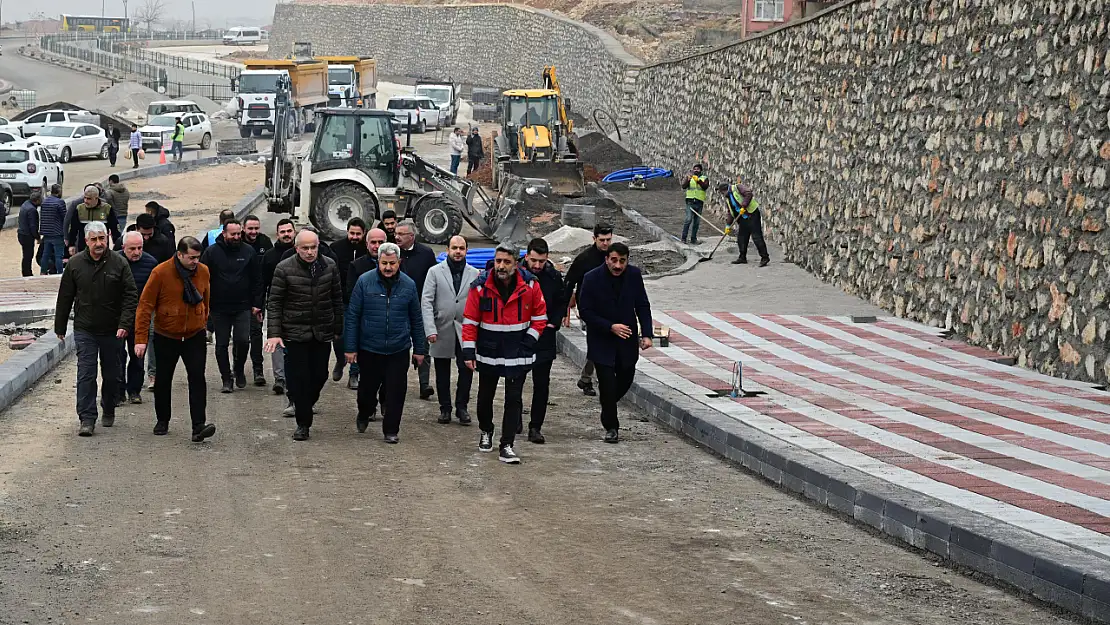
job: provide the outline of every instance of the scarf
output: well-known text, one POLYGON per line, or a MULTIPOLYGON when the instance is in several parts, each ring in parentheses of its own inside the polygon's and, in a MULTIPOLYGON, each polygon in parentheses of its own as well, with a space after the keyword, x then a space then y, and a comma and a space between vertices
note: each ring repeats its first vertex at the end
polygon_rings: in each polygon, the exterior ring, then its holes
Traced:
POLYGON ((452 275, 453 285, 455 294, 457 295, 461 288, 461 284, 464 271, 467 264, 465 259, 457 263, 448 257, 447 262, 452 275))
POLYGON ((182 265, 179 259, 175 257, 174 261, 177 271, 183 282, 183 299, 185 303, 191 306, 196 306, 202 302, 203 298, 191 280, 192 276, 196 274, 196 268, 191 271, 182 265))

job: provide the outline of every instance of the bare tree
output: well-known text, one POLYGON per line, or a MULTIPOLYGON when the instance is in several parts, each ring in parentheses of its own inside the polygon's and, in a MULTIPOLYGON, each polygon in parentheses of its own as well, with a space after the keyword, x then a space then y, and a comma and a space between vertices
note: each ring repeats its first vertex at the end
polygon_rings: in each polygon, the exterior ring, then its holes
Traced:
POLYGON ((165 0, 144 0, 143 4, 134 10, 134 19, 141 24, 145 24, 145 30, 149 32, 155 23, 159 23, 162 19, 167 8, 165 0))

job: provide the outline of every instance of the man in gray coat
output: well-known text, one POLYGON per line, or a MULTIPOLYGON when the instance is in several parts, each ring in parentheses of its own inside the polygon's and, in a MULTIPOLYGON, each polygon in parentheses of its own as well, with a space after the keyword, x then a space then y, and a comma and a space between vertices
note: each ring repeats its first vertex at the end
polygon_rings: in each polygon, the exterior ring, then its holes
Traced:
POLYGON ((449 241, 446 259, 429 270, 423 289, 421 307, 425 332, 429 343, 429 355, 434 359, 436 384, 440 407, 439 423, 446 424, 451 422, 450 368, 453 357, 458 373, 455 401, 455 413, 460 425, 469 425, 471 421, 467 407, 469 400, 473 374, 462 357, 461 342, 461 332, 464 310, 471 285, 480 272, 466 263, 467 241, 461 236, 454 236, 449 241))

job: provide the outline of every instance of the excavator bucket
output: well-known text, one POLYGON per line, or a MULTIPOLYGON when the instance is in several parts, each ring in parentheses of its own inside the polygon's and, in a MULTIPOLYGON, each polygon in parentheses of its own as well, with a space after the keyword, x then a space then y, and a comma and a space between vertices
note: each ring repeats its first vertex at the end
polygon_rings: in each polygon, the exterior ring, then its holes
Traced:
POLYGON ((585 194, 584 165, 578 161, 534 161, 525 163, 519 162, 512 162, 509 166, 509 173, 524 178, 533 178, 550 180, 553 192, 566 197, 577 197, 585 194))

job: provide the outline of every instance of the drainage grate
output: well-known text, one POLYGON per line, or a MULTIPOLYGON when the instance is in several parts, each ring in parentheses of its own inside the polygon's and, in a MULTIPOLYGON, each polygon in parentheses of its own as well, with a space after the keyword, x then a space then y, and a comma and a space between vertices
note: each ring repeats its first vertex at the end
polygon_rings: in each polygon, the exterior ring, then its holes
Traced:
MULTIPOLYGON (((707 397, 712 398, 728 398, 733 397, 733 388, 728 388, 726 389, 713 389, 711 392, 706 394, 707 397)), ((741 389, 738 393, 737 398, 748 398, 766 395, 766 391, 751 391, 741 389)))

